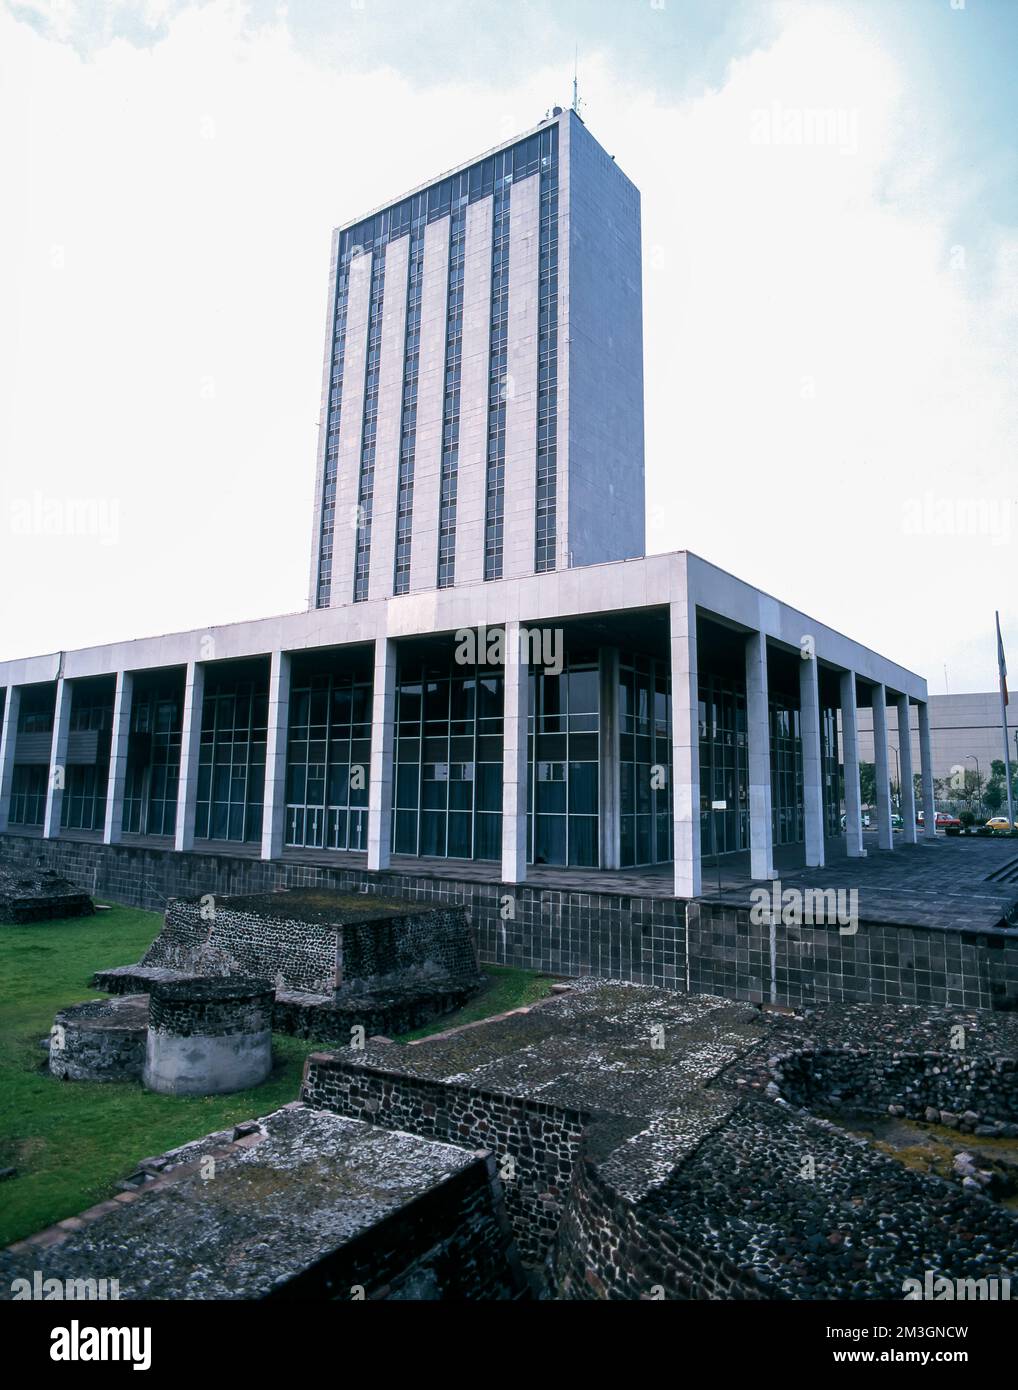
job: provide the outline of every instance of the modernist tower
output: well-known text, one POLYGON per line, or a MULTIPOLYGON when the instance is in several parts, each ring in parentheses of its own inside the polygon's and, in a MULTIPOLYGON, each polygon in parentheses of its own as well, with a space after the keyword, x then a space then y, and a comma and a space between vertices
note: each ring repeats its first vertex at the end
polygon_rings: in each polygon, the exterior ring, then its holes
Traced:
POLYGON ((572 112, 557 108, 532 131, 336 231, 333 237, 311 572, 310 606, 322 608, 467 583, 508 579, 645 554, 640 199, 638 191, 572 112))

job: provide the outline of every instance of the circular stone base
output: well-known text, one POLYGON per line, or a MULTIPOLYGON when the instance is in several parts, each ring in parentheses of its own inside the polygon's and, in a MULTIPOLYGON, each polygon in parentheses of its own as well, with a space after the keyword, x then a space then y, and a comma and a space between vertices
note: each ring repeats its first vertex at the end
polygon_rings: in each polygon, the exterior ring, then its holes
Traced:
POLYGON ((49 1069, 52 1074, 63 1079, 101 1082, 139 1080, 144 1065, 149 1006, 148 995, 127 995, 105 1000, 88 1001, 57 1012, 50 1034, 49 1069))
POLYGON ((152 988, 148 1031, 142 1080, 147 1089, 168 1094, 202 1095, 223 1094, 258 1086, 271 1072, 271 1035, 274 989, 267 981, 231 978, 205 978, 156 983, 152 988))

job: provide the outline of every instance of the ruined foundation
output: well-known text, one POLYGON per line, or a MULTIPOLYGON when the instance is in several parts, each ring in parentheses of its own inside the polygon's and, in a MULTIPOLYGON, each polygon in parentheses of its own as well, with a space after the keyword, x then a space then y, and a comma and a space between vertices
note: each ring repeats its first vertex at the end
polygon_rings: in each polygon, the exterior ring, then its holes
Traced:
POLYGON ((271 1072, 271 1029, 274 994, 271 985, 261 980, 227 978, 162 982, 153 986, 150 998, 149 1025, 142 1081, 148 1090, 177 1095, 205 1095, 231 1093, 259 1085, 271 1072))

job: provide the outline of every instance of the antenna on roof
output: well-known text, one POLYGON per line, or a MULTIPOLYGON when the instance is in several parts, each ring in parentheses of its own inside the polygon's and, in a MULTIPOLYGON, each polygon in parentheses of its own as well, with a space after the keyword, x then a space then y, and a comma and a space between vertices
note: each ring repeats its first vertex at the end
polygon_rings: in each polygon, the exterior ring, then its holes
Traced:
POLYGON ((580 116, 583 103, 579 96, 578 85, 578 45, 574 45, 574 69, 572 110, 578 116, 580 116))

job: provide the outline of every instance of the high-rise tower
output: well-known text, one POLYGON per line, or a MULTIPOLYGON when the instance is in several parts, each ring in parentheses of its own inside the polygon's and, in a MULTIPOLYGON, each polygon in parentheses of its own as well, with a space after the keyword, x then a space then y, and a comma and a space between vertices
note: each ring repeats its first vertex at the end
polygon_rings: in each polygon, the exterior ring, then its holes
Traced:
POLYGON ((322 607, 641 556, 645 546, 640 194, 573 112, 556 109, 536 129, 334 232, 311 567, 311 607, 322 607))

